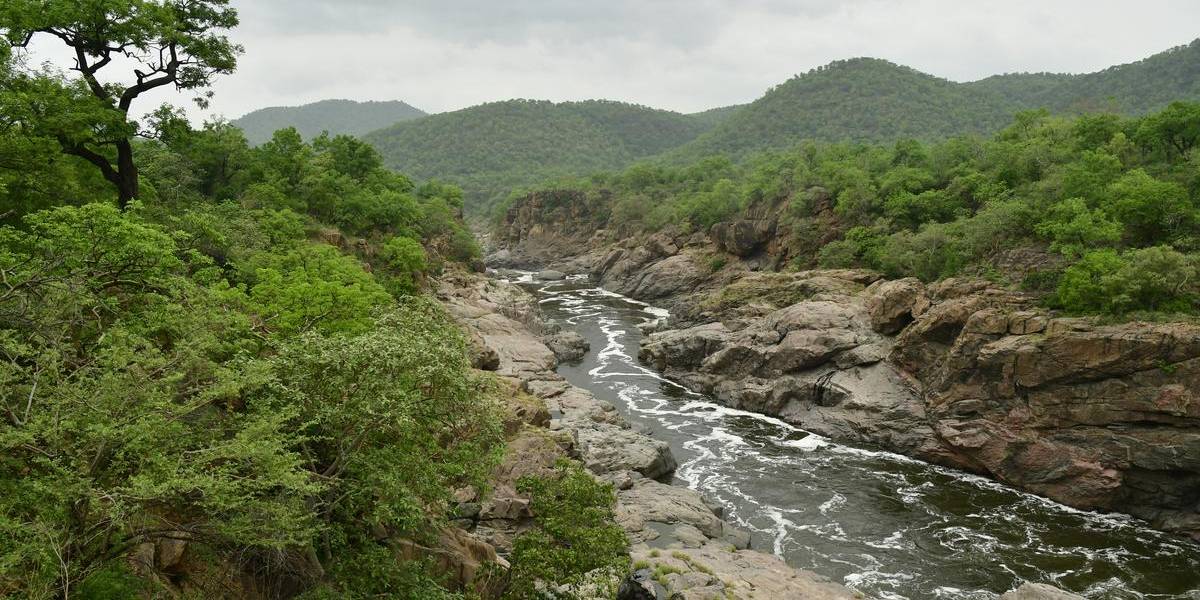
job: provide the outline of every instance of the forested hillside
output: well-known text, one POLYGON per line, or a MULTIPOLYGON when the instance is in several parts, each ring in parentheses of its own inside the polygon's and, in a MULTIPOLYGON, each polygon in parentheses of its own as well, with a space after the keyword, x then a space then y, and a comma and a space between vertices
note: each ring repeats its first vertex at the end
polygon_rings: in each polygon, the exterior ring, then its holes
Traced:
POLYGON ((1064 114, 1104 111, 1136 115, 1164 108, 1171 100, 1200 99, 1200 39, 1189 45, 1169 50, 1141 61, 1085 75, 1039 74, 998 75, 970 83, 955 83, 882 60, 865 58, 834 62, 778 85, 759 99, 736 112, 696 140, 669 154, 673 161, 694 160, 714 153, 737 157, 760 150, 786 148, 806 139, 823 140, 891 141, 907 138, 934 140, 967 133, 990 134, 1005 125, 1017 111, 1042 108, 1064 114))
POLYGON ((419 178, 440 178, 462 186, 467 196, 469 208, 481 210, 516 187, 553 177, 624 167, 639 159, 655 155, 693 139, 710 125, 712 118, 695 118, 677 113, 612 101, 552 103, 547 101, 513 100, 486 104, 403 123, 368 134, 365 139, 379 149, 388 166, 419 178))
POLYGON ((1037 74, 1005 74, 970 83, 955 83, 880 59, 861 58, 834 62, 778 85, 750 104, 724 107, 687 115, 610 101, 561 103, 521 100, 491 103, 395 125, 369 134, 365 138, 380 150, 388 166, 422 179, 439 178, 464 186, 468 212, 483 213, 512 190, 551 178, 626 167, 644 158, 682 165, 715 154, 738 160, 762 150, 787 148, 806 140, 893 141, 908 138, 930 141, 966 134, 992 135, 1022 110, 1045 108, 1061 114, 1106 111, 1137 115, 1162 108, 1175 99, 1200 99, 1200 45, 1199 41, 1140 61, 1085 75, 1037 74))
POLYGON ((374 101, 360 102, 334 99, 292 107, 272 107, 256 110, 231 122, 243 131, 248 141, 254 146, 269 140, 275 131, 290 127, 294 128, 308 141, 325 131, 333 135, 345 134, 358 136, 399 122, 423 117, 426 113, 401 101, 374 101))
POLYGON ((1037 74, 1013 74, 990 77, 967 85, 976 89, 1000 94, 1026 108, 1046 108, 1059 112, 1081 112, 1110 111, 1138 115, 1160 109, 1173 101, 1183 99, 1200 99, 1200 39, 1189 44, 1163 52, 1137 62, 1112 67, 1099 72, 1081 75, 1037 74))
POLYGON ((736 111, 709 132, 675 152, 671 156, 696 158, 716 154, 736 156, 768 148, 785 148, 806 139, 841 140, 873 140, 911 137, 936 138, 965 133, 985 133, 1000 127, 1011 115, 1011 104, 998 97, 882 60, 862 58, 835 62, 788 81, 770 90, 760 99, 736 111))
MULTIPOLYGON (((929 144, 909 139, 889 144, 806 142, 786 151, 757 154, 740 163, 719 156, 681 167, 643 164, 622 172, 556 182, 546 190, 583 190, 594 222, 574 225, 585 230, 609 229, 629 234, 675 228, 708 233, 716 224, 748 219, 751 230, 772 214, 783 220, 790 237, 776 241, 788 248, 795 268, 867 267, 894 277, 914 276, 929 281, 970 273, 1039 293, 1049 305, 1079 314, 1169 313, 1193 315, 1200 311, 1200 103, 1179 102, 1139 119, 1098 113, 1071 119, 1039 111, 1024 112, 992 138, 965 136, 929 144)), ((713 256, 715 269, 723 258, 713 256)))

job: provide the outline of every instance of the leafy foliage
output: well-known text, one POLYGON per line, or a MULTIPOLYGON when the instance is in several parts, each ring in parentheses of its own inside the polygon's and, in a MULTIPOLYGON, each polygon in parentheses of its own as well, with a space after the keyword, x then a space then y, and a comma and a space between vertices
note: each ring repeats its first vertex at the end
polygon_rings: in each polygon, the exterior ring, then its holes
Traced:
MULTIPOLYGON (((197 130, 176 122, 161 139, 136 146, 143 173, 143 199, 121 212, 111 200, 43 209, 41 201, 15 207, 14 224, 0 230, 0 597, 39 598, 133 594, 152 584, 121 569, 127 555, 139 546, 170 540, 187 540, 191 560, 212 561, 253 573, 268 584, 344 597, 449 597, 423 561, 398 562, 394 541, 423 538, 444 523, 450 491, 467 484, 481 487, 503 441, 491 399, 496 391, 472 374, 460 331, 421 290, 432 259, 444 267, 475 248, 457 214, 462 192, 436 183, 415 190, 407 178, 384 170, 373 148, 349 137, 321 137, 309 144, 286 129, 265 146, 251 149, 237 130, 219 123, 197 130)), ((68 187, 104 200, 112 195, 87 171, 34 164, 44 176, 64 176, 68 187)))
POLYGON ((521 491, 530 494, 536 527, 514 540, 509 583, 504 598, 574 598, 570 590, 587 582, 589 574, 602 573, 611 574, 628 566, 628 542, 622 529, 612 521, 615 496, 610 485, 598 482, 577 463, 564 461, 557 465, 553 477, 521 479, 518 486, 521 491))

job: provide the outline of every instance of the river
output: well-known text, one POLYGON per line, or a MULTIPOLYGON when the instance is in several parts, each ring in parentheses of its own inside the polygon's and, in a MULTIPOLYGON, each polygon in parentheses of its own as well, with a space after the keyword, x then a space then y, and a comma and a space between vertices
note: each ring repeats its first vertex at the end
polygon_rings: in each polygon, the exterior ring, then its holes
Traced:
POLYGON ((583 279, 534 283, 528 274, 516 280, 538 296, 546 317, 578 331, 593 347, 580 363, 560 365, 559 372, 572 383, 614 403, 628 419, 670 444, 680 465, 675 474, 676 483, 698 490, 726 506, 726 519, 751 531, 753 548, 776 553, 791 565, 825 575, 873 598, 884 600, 965 599, 991 600, 1025 580, 1048 583, 1093 599, 1200 599, 1200 546, 1154 530, 1132 518, 1078 511, 988 480, 878 450, 835 443, 769 417, 723 407, 707 397, 670 382, 637 361, 640 323, 663 316, 663 311, 595 287, 583 279))

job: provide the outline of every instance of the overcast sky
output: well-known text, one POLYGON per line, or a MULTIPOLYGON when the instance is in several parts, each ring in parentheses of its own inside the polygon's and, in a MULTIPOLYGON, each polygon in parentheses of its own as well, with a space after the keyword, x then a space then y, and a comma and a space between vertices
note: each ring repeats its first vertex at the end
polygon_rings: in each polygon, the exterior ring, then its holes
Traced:
POLYGON ((1192 0, 518 0, 232 0, 240 12, 241 26, 230 35, 246 47, 237 72, 218 81, 211 113, 233 118, 265 106, 295 105, 328 98, 364 100, 400 99, 429 112, 449 111, 488 101, 520 97, 556 100, 607 98, 687 112, 755 100, 769 87, 832 60, 860 56, 885 58, 939 76, 964 82, 1007 71, 1088 72, 1139 59, 1200 36, 1200 1, 1192 0))

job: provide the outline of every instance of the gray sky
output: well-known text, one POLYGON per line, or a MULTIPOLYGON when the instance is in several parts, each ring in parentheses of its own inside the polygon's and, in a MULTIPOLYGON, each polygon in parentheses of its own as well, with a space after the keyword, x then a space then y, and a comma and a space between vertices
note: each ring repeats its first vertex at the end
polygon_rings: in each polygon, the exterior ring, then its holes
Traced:
POLYGON ((960 82, 1015 71, 1088 72, 1135 60, 1200 37, 1200 0, 660 0, 233 0, 243 23, 231 36, 246 48, 237 73, 219 80, 211 112, 232 118, 264 106, 301 104, 327 98, 366 100, 400 99, 432 113, 515 97, 561 100, 607 98, 687 112, 755 100, 769 87, 832 60, 860 56, 881 57, 960 82))

